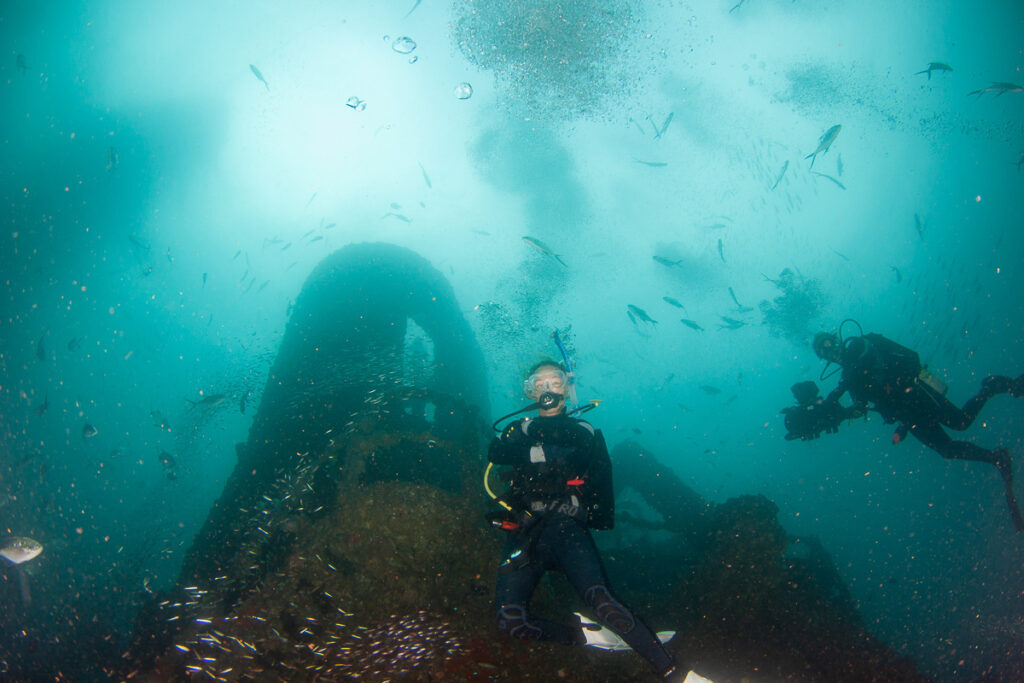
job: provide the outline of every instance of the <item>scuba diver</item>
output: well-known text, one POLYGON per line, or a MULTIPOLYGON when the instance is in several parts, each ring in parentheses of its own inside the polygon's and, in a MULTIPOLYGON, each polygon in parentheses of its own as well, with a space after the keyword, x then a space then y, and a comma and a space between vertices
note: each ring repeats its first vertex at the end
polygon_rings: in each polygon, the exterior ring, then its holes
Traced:
POLYGON ((898 424, 891 438, 894 444, 902 442, 909 433, 945 458, 984 462, 993 465, 1003 478, 1011 518, 1018 531, 1024 531, 1024 522, 1012 488, 1013 472, 1012 459, 1008 448, 984 449, 969 442, 953 440, 942 428, 966 431, 989 399, 999 394, 1007 393, 1014 397, 1024 396, 1024 375, 1015 378, 994 375, 984 378, 980 392, 959 408, 946 398, 946 385, 922 365, 916 352, 878 334, 870 333, 843 339, 840 335, 822 332, 815 336, 812 347, 818 357, 828 362, 821 376, 822 380, 842 370, 840 384, 823 400, 816 398, 817 388, 812 382, 796 384, 792 390, 800 405, 782 410, 786 415, 787 439, 814 439, 822 432, 835 432, 842 420, 863 416, 869 409, 879 413, 887 424, 898 424), (851 407, 839 406, 839 398, 848 391, 853 402, 851 407), (826 376, 826 371, 833 362, 840 368, 826 376))
POLYGON ((589 529, 611 529, 615 521, 611 463, 601 431, 573 416, 596 406, 596 402, 566 411, 567 392, 575 403, 569 360, 560 342, 567 367, 549 359, 534 366, 524 384, 525 394, 536 403, 498 419, 495 425, 519 413, 537 409, 539 415, 510 422, 490 444, 488 458, 491 464, 511 466, 510 490, 500 497, 486 489, 505 510, 488 515, 492 523, 510 533, 498 575, 495 600, 499 630, 514 638, 622 650, 630 648, 647 660, 663 681, 693 683, 708 680, 679 666, 663 645, 675 632, 655 633, 612 594, 589 529), (569 626, 538 617, 529 611, 530 598, 543 575, 548 569, 560 569, 596 616, 596 623, 578 614, 579 622, 569 626))

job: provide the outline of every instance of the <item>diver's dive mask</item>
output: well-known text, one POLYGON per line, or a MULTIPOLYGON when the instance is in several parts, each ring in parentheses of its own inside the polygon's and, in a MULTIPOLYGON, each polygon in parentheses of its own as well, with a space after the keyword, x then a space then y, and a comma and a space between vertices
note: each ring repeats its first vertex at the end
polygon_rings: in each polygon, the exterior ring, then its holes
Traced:
POLYGON ((545 394, 552 394, 557 395, 559 399, 563 398, 568 387, 568 376, 565 371, 555 366, 543 366, 524 381, 523 386, 526 397, 539 402, 545 394))

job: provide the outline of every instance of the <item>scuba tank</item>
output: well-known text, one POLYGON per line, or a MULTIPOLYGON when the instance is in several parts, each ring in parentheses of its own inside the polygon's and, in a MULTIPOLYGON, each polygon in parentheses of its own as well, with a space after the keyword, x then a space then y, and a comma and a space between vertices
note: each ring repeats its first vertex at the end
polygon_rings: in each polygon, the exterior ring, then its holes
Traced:
POLYGON ((925 366, 921 370, 916 379, 930 388, 940 395, 945 396, 948 391, 948 385, 939 377, 925 366))

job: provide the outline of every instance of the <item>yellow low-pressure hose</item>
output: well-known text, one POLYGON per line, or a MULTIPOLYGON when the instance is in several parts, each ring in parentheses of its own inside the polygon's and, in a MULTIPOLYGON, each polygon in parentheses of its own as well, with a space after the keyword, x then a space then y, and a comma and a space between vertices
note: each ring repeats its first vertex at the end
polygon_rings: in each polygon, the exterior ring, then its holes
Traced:
POLYGON ((504 501, 498 498, 498 497, 492 490, 489 484, 489 475, 494 463, 489 463, 484 474, 484 487, 489 496, 505 509, 511 512, 512 510, 511 506, 504 501))

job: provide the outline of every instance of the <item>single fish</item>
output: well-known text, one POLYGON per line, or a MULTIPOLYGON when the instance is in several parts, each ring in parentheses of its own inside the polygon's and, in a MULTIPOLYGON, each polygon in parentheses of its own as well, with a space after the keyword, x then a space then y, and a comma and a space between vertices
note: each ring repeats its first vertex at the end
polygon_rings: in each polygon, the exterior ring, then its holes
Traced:
POLYGON ((741 313, 749 312, 753 310, 752 308, 743 306, 738 300, 732 288, 733 287, 727 287, 731 297, 736 305, 737 311, 741 313))
POLYGON ((268 246, 284 243, 283 239, 276 236, 272 238, 264 238, 263 245, 264 250, 268 246))
POLYGON ((34 414, 38 417, 40 417, 46 413, 48 409, 49 405, 48 400, 48 395, 44 397, 44 401, 33 409, 34 414))
POLYGON ((1005 93, 1019 93, 1024 92, 1024 87, 1017 84, 1006 82, 992 82, 990 86, 982 89, 969 92, 967 96, 976 95, 980 96, 985 93, 994 92, 997 97, 1005 93))
POLYGON ((242 254, 242 250, 238 250, 234 256, 232 260, 234 261, 235 260, 242 254))
POLYGON ((725 262, 723 247, 723 243, 721 239, 718 239, 717 244, 717 249, 721 259, 724 264, 725 262))
POLYGON ((914 214, 915 228, 921 241, 925 240, 924 239, 925 223, 917 213, 914 214))
POLYGON ((202 286, 204 289, 208 278, 208 273, 203 271, 202 276, 202 286))
POLYGON ((199 401, 192 401, 188 399, 184 399, 194 407, 214 407, 224 402, 227 397, 225 394, 210 394, 212 395, 202 397, 199 401))
POLYGON ((952 67, 945 63, 939 62, 929 62, 929 63, 926 69, 915 73, 914 75, 927 74, 929 81, 932 71, 947 72, 951 72, 953 71, 952 67))
POLYGON ((415 0, 415 1, 411 9, 404 15, 402 19, 408 18, 419 6, 422 0, 415 0))
POLYGON ((160 463, 164 470, 166 478, 170 480, 174 480, 177 478, 176 467, 176 461, 172 454, 162 449, 158 457, 160 463))
POLYGON ((247 400, 250 394, 251 393, 247 391, 242 394, 239 405, 241 414, 244 414, 245 412, 247 400))
POLYGON ((704 331, 704 328, 694 321, 686 318, 683 318, 679 320, 685 325, 697 331, 704 331))
POLYGON ((832 181, 841 189, 846 189, 846 185, 845 185, 834 177, 832 177, 826 173, 819 173, 816 171, 811 171, 813 174, 832 181))
POLYGON ((155 426, 168 432, 172 431, 168 422, 161 412, 153 409, 150 414, 155 426))
POLYGON ((388 217, 393 217, 403 222, 408 224, 412 222, 408 217, 402 214, 393 212, 388 212, 381 216, 381 220, 388 217))
POLYGON ((721 230, 727 228, 726 224, 722 223, 716 223, 704 226, 704 229, 709 230, 721 230))
POLYGON ((109 146, 107 152, 107 159, 106 170, 110 171, 114 170, 117 166, 119 157, 116 150, 113 146, 109 146))
POLYGON ((522 239, 526 243, 542 253, 547 255, 554 259, 564 267, 568 267, 567 266, 560 256, 544 243, 538 239, 528 236, 523 236, 522 239))
POLYGON ((0 544, 0 556, 2 556, 13 564, 18 565, 33 559, 43 552, 43 547, 41 543, 30 538, 24 537, 9 537, 0 544))
POLYGON ((653 319, 642 309, 634 305, 630 304, 627 307, 627 312, 630 314, 631 318, 639 319, 641 322, 653 324, 657 324, 657 321, 653 319))
POLYGON ((395 202, 391 202, 390 204, 390 208, 394 210, 402 210, 402 206, 399 203, 395 202))
POLYGON ((841 153, 839 153, 837 157, 837 174, 840 178, 843 174, 844 166, 842 160, 841 153))
POLYGON ((87 423, 82 426, 81 434, 83 439, 89 439, 94 437, 98 434, 98 430, 92 425, 87 423))
POLYGON ((646 134, 642 127, 636 120, 631 117, 630 116, 629 121, 629 122, 633 123, 639 131, 641 134, 646 135, 646 134))
POLYGON ((171 251, 169 247, 168 247, 165 254, 167 259, 169 263, 173 264, 174 259, 171 253, 171 251))
MULTIPOLYGON (((257 292, 257 293, 262 291, 270 282, 270 280, 266 280, 258 287, 257 292)), ((255 281, 254 279, 253 282, 255 281)))
POLYGON ((635 162, 649 167, 656 168, 666 167, 668 164, 667 162, 653 161, 642 160, 634 158, 635 162))
POLYGON ((674 261, 664 257, 655 254, 652 258, 658 263, 667 267, 677 267, 682 265, 682 259, 676 260, 674 261))
POLYGON ((325 230, 328 230, 333 228, 337 225, 333 222, 326 225, 321 229, 325 230))
POLYGON ((45 335, 42 335, 37 342, 36 350, 35 354, 38 360, 43 361, 46 359, 45 341, 45 335))
POLYGON ((686 310, 684 305, 676 299, 672 297, 664 296, 663 299, 665 302, 677 308, 681 309, 685 311, 686 310))
POLYGON ((27 66, 25 58, 23 54, 20 53, 16 55, 16 66, 19 71, 24 75, 27 71, 27 66))
POLYGON ((748 324, 745 322, 728 317, 724 316, 720 316, 721 320, 722 320, 727 324, 723 325, 719 325, 719 329, 724 329, 735 330, 748 324))
POLYGON ((823 173, 811 171, 814 175, 825 178, 831 181, 841 189, 846 190, 845 185, 835 178, 829 175, 823 173))
POLYGON ((845 261, 849 262, 850 260, 846 255, 834 249, 831 249, 833 252, 845 261))
POLYGON ((699 385, 699 388, 707 394, 710 395, 717 395, 721 393, 721 389, 714 386, 708 385, 699 385))
POLYGON ((428 189, 432 189, 432 184, 430 178, 422 164, 418 164, 424 181, 428 189))
POLYGON ((776 182, 772 185, 771 190, 774 191, 777 187, 783 178, 788 168, 789 162, 790 161, 786 160, 783 165, 780 172, 777 177, 776 182))
POLYGON ((269 85, 263 76, 260 70, 254 65, 250 64, 250 68, 252 72, 259 81, 265 85, 267 91, 270 91, 269 85))
POLYGON ((130 244, 141 252, 144 257, 148 257, 151 250, 150 244, 132 233, 128 237, 130 244))
POLYGON ((69 340, 66 346, 68 351, 75 352, 80 348, 81 344, 85 337, 81 337, 79 338, 73 338, 69 340))
POLYGON ((317 235, 310 239, 309 242, 311 243, 323 240, 325 236, 321 235, 317 235))
POLYGON ((655 138, 660 138, 664 135, 668 128, 674 117, 674 112, 670 112, 670 113, 665 120, 660 129, 655 136, 655 138))
POLYGON ((291 247, 293 243, 289 241, 281 247, 281 252, 285 251, 291 247))
POLYGON ((839 123, 828 129, 819 139, 819 143, 815 151, 804 158, 812 158, 811 169, 819 153, 827 153, 832 144, 834 143, 842 127, 839 123))
POLYGON ((1012 161, 1011 164, 1015 165, 1017 168, 1018 174, 1020 171, 1023 164, 1024 166, 1024 154, 1023 152, 1020 158, 1015 164, 1012 161))
POLYGON ((894 273, 897 283, 902 282, 902 275, 899 269, 895 266, 889 266, 894 273))

